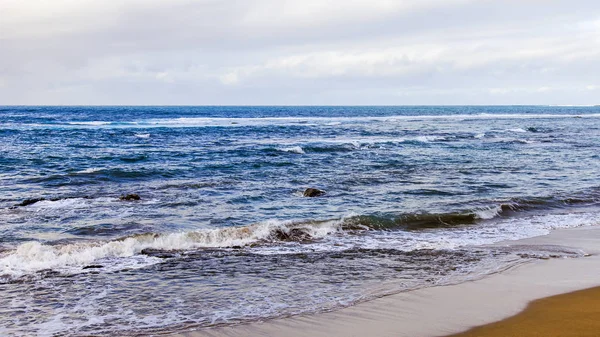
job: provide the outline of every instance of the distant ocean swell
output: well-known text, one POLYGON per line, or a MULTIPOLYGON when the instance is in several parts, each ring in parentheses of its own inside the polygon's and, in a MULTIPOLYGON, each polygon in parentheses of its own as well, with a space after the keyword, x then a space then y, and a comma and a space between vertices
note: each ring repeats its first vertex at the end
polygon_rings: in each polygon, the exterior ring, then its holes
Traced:
MULTIPOLYGON (((512 120, 527 119, 531 120, 542 119, 550 120, 554 119, 577 118, 593 119, 600 118, 600 113, 570 114, 550 114, 520 113, 514 114, 481 113, 477 114, 419 115, 366 116, 336 117, 256 117, 249 118, 237 117, 231 118, 211 117, 161 118, 132 121, 125 120, 121 121, 70 121, 66 122, 52 119, 37 120, 33 123, 23 123, 5 122, 0 125, 4 131, 14 128, 68 128, 72 129, 83 128, 134 128, 138 129, 192 127, 250 127, 273 126, 312 126, 319 125, 333 127, 342 126, 346 123, 353 123, 376 122, 383 123, 390 122, 440 120, 512 120)), ((138 133, 135 137, 144 138, 149 138, 149 133, 138 133)))

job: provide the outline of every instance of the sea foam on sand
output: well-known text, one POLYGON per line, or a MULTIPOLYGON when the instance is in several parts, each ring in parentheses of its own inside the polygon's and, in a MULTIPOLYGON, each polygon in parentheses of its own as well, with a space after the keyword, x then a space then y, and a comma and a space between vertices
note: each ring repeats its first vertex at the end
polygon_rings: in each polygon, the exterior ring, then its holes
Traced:
POLYGON ((311 315, 305 315, 235 326, 214 328, 182 333, 177 336, 286 336, 290 337, 311 336, 393 336, 397 337, 442 336, 464 331, 472 327, 490 323, 513 315, 523 310, 529 302, 536 299, 600 285, 600 256, 594 254, 600 253, 600 227, 557 230, 548 235, 524 240, 504 242, 496 245, 558 245, 579 248, 592 255, 580 258, 567 258, 538 261, 510 269, 476 281, 447 286, 425 288, 384 297, 333 312, 311 315))

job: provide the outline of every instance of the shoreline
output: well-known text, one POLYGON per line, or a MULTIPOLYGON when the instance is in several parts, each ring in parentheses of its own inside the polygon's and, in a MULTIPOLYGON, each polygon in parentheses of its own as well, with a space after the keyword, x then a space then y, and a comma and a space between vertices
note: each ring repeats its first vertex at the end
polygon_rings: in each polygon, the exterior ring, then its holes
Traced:
POLYGON ((473 281, 452 285, 424 288, 383 297, 330 312, 302 315, 223 327, 203 328, 193 331, 175 333, 168 336, 202 337, 239 336, 393 336, 419 337, 448 336, 509 318, 523 311, 531 301, 600 286, 600 226, 556 230, 545 236, 497 243, 492 246, 553 245, 580 249, 589 256, 577 258, 564 258, 534 261, 473 281))

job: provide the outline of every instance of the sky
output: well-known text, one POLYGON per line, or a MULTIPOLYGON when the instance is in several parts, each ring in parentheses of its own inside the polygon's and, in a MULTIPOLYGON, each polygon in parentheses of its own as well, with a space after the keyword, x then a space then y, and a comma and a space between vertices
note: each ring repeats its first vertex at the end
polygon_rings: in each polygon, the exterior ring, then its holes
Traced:
POLYGON ((361 105, 538 104, 577 105, 600 104, 600 0, 236 0, 0 0, 0 105, 361 105))

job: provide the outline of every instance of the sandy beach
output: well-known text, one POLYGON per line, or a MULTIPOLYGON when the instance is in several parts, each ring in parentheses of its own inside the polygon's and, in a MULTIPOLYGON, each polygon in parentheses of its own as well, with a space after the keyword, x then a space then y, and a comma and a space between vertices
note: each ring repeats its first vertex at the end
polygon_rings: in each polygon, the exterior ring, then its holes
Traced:
MULTIPOLYGON (((176 336, 396 336, 446 336, 505 319, 523 311, 531 301, 547 297, 593 287, 600 285, 600 244, 600 229, 592 227, 553 231, 550 235, 523 240, 499 243, 502 245, 554 245, 580 249, 588 255, 584 257, 541 260, 519 266, 475 281, 447 286, 426 288, 385 297, 332 312, 312 315, 306 315, 228 327, 211 328, 177 334, 176 336)), ((585 315, 596 313, 595 305, 599 290, 593 290, 545 299, 532 304, 531 310, 501 323, 472 330, 466 336, 511 336, 529 331, 531 336, 552 336, 531 328, 543 324, 540 317, 547 309, 562 320, 556 320, 551 330, 562 336, 572 330, 571 325, 561 323, 581 314, 582 322, 587 320, 585 315), (554 310, 563 302, 569 303, 568 315, 554 310), (594 296, 588 297, 588 292, 594 296)))
POLYGON ((453 335, 448 337, 475 337, 479 336, 498 337, 514 336, 529 337, 552 337, 556 336, 567 337, 597 337, 600 330, 600 322, 597 318, 600 314, 600 288, 596 287, 571 293, 554 296, 534 301, 522 312, 517 315, 499 322, 472 329, 464 333, 453 335))

